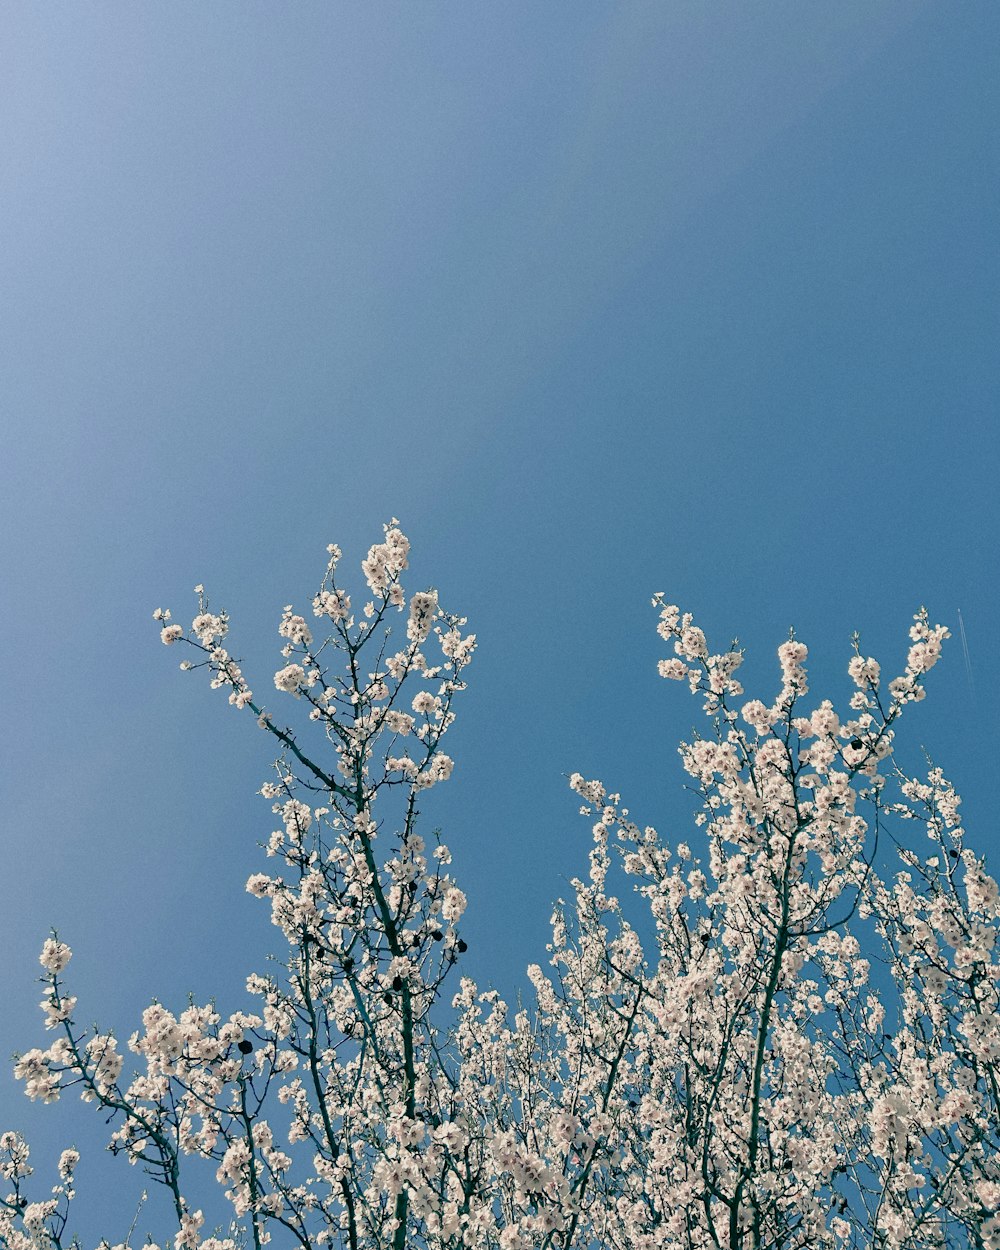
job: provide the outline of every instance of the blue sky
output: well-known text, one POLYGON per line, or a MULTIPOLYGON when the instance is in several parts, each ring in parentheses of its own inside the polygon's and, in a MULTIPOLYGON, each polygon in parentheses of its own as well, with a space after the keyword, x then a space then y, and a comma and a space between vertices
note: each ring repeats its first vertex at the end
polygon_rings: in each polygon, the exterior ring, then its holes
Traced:
MULTIPOLYGON (((264 909, 242 892, 271 819, 256 791, 270 758, 265 740, 159 646, 150 614, 160 604, 188 614, 196 581, 232 613, 236 645, 260 686, 275 668, 281 605, 309 601, 332 540, 356 562, 394 514, 414 541, 414 575, 469 618, 481 642, 451 746, 459 765, 427 816, 443 828, 468 896, 469 971, 512 994, 545 943, 550 902, 585 865, 589 836, 564 779, 573 770, 604 777, 640 817, 679 839, 690 829, 675 745, 700 715, 681 688, 658 681, 651 592, 661 590, 694 612, 721 646, 736 634, 748 648, 748 685, 768 695, 776 684, 773 651, 792 623, 813 651, 814 692, 845 695, 850 632, 887 663, 902 659, 909 616, 922 603, 955 631, 962 609, 974 674, 970 685, 956 637, 905 737, 916 767, 924 744, 964 791, 973 845, 998 852, 990 784, 997 770, 998 170, 1000 15, 994 3, 737 3, 269 4, 9 6, 0 38, 2 525, 5 726, 2 908, 3 1053, 41 1042, 35 957, 50 924, 73 945, 82 1014, 128 1035, 151 996, 181 1007, 189 991, 233 1008, 244 977, 274 945, 264 909)), ((1 1077, 0 1120, 29 1129, 41 1162, 68 1141, 100 1141, 98 1117, 33 1108, 1 1077)), ((132 1211, 96 1164, 81 1180, 85 1231, 124 1235, 132 1211)))

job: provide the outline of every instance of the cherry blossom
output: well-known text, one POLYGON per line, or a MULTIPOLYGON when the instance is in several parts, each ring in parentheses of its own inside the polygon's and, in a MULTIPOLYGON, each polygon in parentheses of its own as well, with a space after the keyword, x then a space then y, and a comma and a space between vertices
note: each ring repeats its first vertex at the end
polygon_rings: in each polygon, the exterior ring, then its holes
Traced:
MULTIPOLYGON (((230 622, 197 587, 198 609, 187 631, 157 608, 159 635, 274 744, 278 757, 260 792, 270 812, 264 864, 245 881, 280 931, 281 959, 248 979, 249 1012, 152 1002, 123 1044, 113 1032, 85 1025, 65 982, 72 950, 54 933, 42 945, 42 1011, 52 1042, 17 1056, 14 1071, 29 1098, 55 1104, 71 1093, 96 1106, 110 1127, 110 1147, 161 1186, 172 1217, 149 1235, 154 1250, 232 1250, 269 1245, 350 1250, 593 1250, 1000 1249, 1000 889, 966 839, 958 793, 938 767, 911 776, 897 758, 897 725, 920 700, 948 633, 922 610, 914 617, 901 674, 883 685, 881 665, 854 644, 847 706, 809 696, 808 647, 794 635, 780 643, 772 691, 746 697, 738 648, 715 651, 692 615, 656 596, 662 677, 687 684, 707 716, 705 731, 680 744, 680 763, 699 804, 691 838, 669 843, 602 780, 573 772, 568 781, 592 834, 587 866, 553 908, 547 957, 526 969, 532 1000, 512 1007, 497 990, 478 986, 463 970, 465 894, 452 873, 452 852, 423 817, 429 789, 450 779, 456 764, 442 748, 477 643, 464 618, 446 613, 435 589, 409 589, 410 543, 393 519, 362 562, 362 601, 342 583, 341 550, 334 544, 309 617, 287 604, 278 623, 281 660, 273 675, 273 707, 257 699, 229 648, 230 622), (223 1235, 209 1228, 192 1178, 199 1160, 229 1202, 233 1226, 223 1235)), ((69 1222, 81 1160, 74 1147, 62 1151, 49 1189, 36 1180, 23 1137, 0 1134, 0 1248, 58 1250, 74 1244, 69 1222)))

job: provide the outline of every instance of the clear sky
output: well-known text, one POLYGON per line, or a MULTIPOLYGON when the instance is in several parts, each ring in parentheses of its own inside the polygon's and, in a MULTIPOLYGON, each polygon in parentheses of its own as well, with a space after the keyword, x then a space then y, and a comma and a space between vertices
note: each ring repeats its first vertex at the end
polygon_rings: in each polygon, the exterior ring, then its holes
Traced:
MULTIPOLYGON (((0 534, 3 536, 2 1054, 41 1043, 37 951, 51 924, 74 948, 80 1015, 128 1035, 151 996, 182 1008, 188 992, 234 1010, 244 977, 275 944, 263 907, 242 892, 271 824, 267 803, 254 796, 271 760, 266 740, 159 645, 150 612, 159 605, 188 616, 200 581, 232 615, 234 647, 264 689, 278 660, 276 626, 283 603, 308 604, 332 540, 356 563, 392 514, 414 541, 413 575, 468 617, 481 642, 450 747, 455 778, 426 804, 430 824, 441 824, 469 899, 469 972, 513 995, 527 962, 542 958, 551 901, 586 864, 587 823, 578 816, 564 774, 598 775, 628 797, 636 818, 686 837, 693 800, 683 792, 675 745, 700 715, 684 690, 655 675, 660 648, 648 599, 659 589, 698 615, 716 643, 743 642, 749 684, 767 697, 777 687, 773 652, 791 625, 812 646, 815 694, 847 694, 844 672, 853 629, 891 667, 920 603, 957 633, 905 740, 918 768, 921 745, 956 779, 968 810, 971 844, 1000 854, 991 786, 998 770, 998 119, 1000 117, 1000 10, 993 0, 8 5, 0 32, 0 534), (962 611, 973 679, 965 671, 956 625, 962 611)), ((0 1123, 28 1129, 43 1168, 71 1140, 98 1143, 107 1130, 81 1107, 30 1108, 6 1073, 0 1077, 0 1123)), ((132 1215, 121 1169, 79 1175, 86 1236, 122 1239, 132 1215)))

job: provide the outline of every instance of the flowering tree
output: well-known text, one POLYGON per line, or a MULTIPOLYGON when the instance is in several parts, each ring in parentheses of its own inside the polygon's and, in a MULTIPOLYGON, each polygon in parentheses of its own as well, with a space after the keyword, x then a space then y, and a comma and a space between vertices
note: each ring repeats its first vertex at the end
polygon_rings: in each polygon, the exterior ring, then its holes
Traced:
MULTIPOLYGON (((71 950, 54 935, 42 948, 45 1021, 56 1042, 20 1056, 15 1070, 29 1097, 51 1102, 73 1087, 115 1123, 110 1146, 166 1188, 175 1220, 160 1242, 189 1250, 279 1247, 583 1250, 1000 1247, 1000 1028, 997 951, 999 889, 964 840, 954 788, 936 768, 919 781, 893 763, 894 722, 918 699, 948 631, 917 614, 904 673, 883 687, 879 665, 856 649, 848 668, 856 690, 843 717, 829 701, 807 705, 806 647, 792 637, 779 648, 782 685, 774 701, 744 700, 737 651, 714 654, 691 617, 656 597, 660 634, 674 653, 659 668, 702 698, 710 732, 680 747, 684 767, 700 792, 703 860, 634 822, 618 795, 576 773, 569 781, 594 821, 589 873, 555 909, 549 965, 528 968, 537 1005, 511 1013, 499 995, 456 973, 451 1014, 439 999, 466 947, 458 929, 466 899, 450 874, 451 852, 419 831, 425 791, 450 777, 453 761, 441 749, 476 641, 431 591, 404 592, 410 544, 393 521, 362 564, 370 598, 357 613, 339 578, 336 546, 311 609, 323 633, 288 606, 279 625, 284 657, 273 683, 292 711, 282 719, 254 695, 226 643, 229 621, 203 598, 189 632, 158 610, 162 642, 188 648, 182 668, 201 669, 278 744, 275 774, 261 789, 279 819, 266 848, 275 867, 250 877, 246 889, 268 902, 286 944, 283 975, 249 978, 260 1009, 222 1019, 212 1006, 148 1007, 124 1054, 113 1034, 82 1028, 64 978, 71 950), (232 1205, 232 1227, 209 1236, 187 1178, 205 1160, 232 1205), (919 856, 902 836, 908 821, 927 832, 932 854, 919 856), (876 851, 895 841, 898 871, 887 876, 876 851)), ((24 1140, 12 1132, 0 1136, 0 1247, 69 1247, 76 1151, 64 1151, 52 1191, 35 1193, 24 1140)))

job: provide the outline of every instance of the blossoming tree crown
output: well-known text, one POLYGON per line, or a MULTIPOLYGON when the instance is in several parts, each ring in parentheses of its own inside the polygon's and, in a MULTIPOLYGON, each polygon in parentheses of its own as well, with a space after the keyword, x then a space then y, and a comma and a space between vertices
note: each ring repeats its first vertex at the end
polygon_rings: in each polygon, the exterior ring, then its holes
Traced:
MULTIPOLYGON (((916 614, 904 671, 884 685, 880 665, 856 647, 847 667, 855 692, 841 713, 830 700, 808 701, 807 648, 793 636, 779 647, 780 686, 773 699, 744 698, 738 650, 714 653, 691 615, 655 596, 659 633, 672 652, 658 667, 702 700, 709 730, 681 746, 682 765, 699 792, 702 857, 636 823, 619 795, 576 773, 569 780, 593 826, 589 870, 554 912, 547 964, 528 968, 536 1003, 516 1010, 460 972, 465 896, 452 875, 449 847, 420 831, 426 792, 451 777, 454 763, 442 748, 477 640, 431 590, 405 591, 411 545, 393 520, 361 564, 367 592, 359 610, 341 581, 335 545, 308 617, 286 607, 278 628, 283 648, 268 699, 255 695, 228 647, 229 617, 211 610, 202 588, 190 630, 159 609, 160 636, 276 742, 279 758, 262 791, 277 818, 265 848, 271 866, 250 876, 246 890, 267 902, 285 945, 281 975, 251 975, 246 987, 259 1006, 223 1017, 211 1003, 174 1012, 155 1002, 123 1047, 113 1033, 83 1027, 65 980, 71 949, 54 934, 42 947, 45 1023, 57 1040, 19 1056, 14 1070, 29 1097, 51 1103, 73 1088, 114 1124, 109 1146, 163 1187, 156 1246, 228 1250, 246 1246, 527 1250, 840 1250, 967 1247, 1000 1250, 1000 1017, 997 886, 964 838, 957 794, 938 768, 911 778, 894 761, 895 722, 923 693, 948 631, 916 614), (232 1212, 227 1226, 209 1229, 199 1198, 207 1183, 221 1186, 232 1212), (906 829, 926 834, 931 854, 916 852, 906 829)), ((39 1197, 21 1135, 0 1135, 0 1248, 69 1247, 78 1152, 61 1153, 57 1183, 39 1197)))

